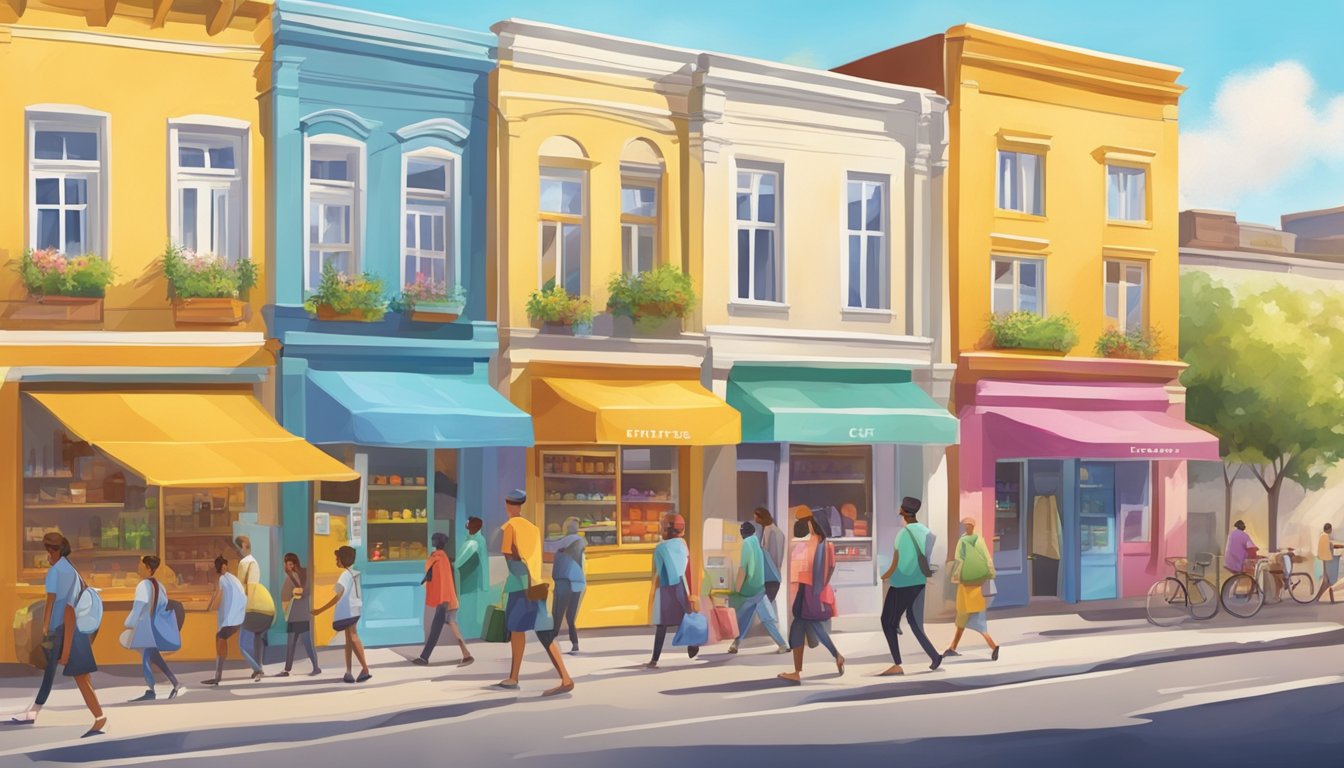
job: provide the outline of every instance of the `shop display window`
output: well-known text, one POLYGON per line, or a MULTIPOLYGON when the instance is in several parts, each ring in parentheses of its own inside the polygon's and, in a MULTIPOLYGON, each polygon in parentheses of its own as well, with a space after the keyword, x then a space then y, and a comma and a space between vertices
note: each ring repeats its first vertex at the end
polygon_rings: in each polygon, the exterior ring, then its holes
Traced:
POLYGON ((835 447, 790 446, 789 507, 804 505, 814 510, 821 510, 821 522, 828 527, 828 533, 834 545, 837 562, 868 561, 873 558, 872 453, 869 446, 835 447))
POLYGON ((679 511, 678 449, 672 447, 608 448, 552 449, 541 452, 543 520, 546 540, 563 538, 565 521, 572 517, 578 519, 581 532, 591 546, 652 546, 661 540, 661 518, 679 511))
POLYGON ((1151 507, 1150 487, 1151 473, 1151 466, 1149 462, 1121 462, 1116 465, 1116 485, 1121 523, 1122 541, 1126 543, 1141 543, 1150 541, 1151 507))
POLYGON ((1023 483, 1024 464, 1020 462, 997 462, 995 474, 994 521, 994 540, 992 550, 995 555, 996 567, 1009 570, 1022 567, 1023 483))
POLYGON ((430 478, 427 451, 414 449, 368 448, 367 505, 367 561, 422 561, 428 558, 430 494, 430 478))
POLYGON ((234 544, 234 525, 246 506, 245 485, 233 485, 213 488, 164 488, 161 495, 165 536, 164 563, 175 574, 179 587, 192 587, 211 592, 217 580, 213 564, 215 558, 222 555, 229 560, 231 569, 235 570, 241 555, 234 544))

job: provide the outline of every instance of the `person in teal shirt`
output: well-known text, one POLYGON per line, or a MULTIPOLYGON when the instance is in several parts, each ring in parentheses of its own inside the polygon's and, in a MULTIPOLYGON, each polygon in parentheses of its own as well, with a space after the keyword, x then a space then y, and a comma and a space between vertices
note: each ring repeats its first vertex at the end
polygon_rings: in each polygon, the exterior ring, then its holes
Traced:
POLYGON ((478 517, 469 517, 466 524, 467 535, 461 543, 456 561, 457 583, 460 607, 460 626, 465 637, 476 637, 480 635, 483 616, 487 603, 486 595, 489 589, 489 564, 487 543, 481 532, 483 521, 478 517))
POLYGON ((773 604, 765 590, 765 578, 766 574, 765 555, 760 540, 755 534, 755 526, 749 522, 743 522, 740 529, 742 540, 739 571, 739 586, 730 598, 730 605, 736 609, 739 628, 739 633, 730 646, 728 652, 733 655, 738 652, 740 643, 749 633, 753 619, 759 620, 778 647, 777 653, 786 653, 790 650, 779 629, 773 604))
POLYGON ((900 618, 904 616, 912 632, 931 660, 930 670, 937 670, 943 660, 924 632, 921 614, 916 609, 928 578, 920 565, 920 555, 927 563, 934 537, 928 527, 918 522, 916 516, 922 503, 914 497, 907 497, 902 500, 900 512, 905 524, 896 539, 894 557, 882 580, 888 584, 881 619, 881 624, 894 664, 881 675, 886 676, 903 675, 898 637, 900 618))

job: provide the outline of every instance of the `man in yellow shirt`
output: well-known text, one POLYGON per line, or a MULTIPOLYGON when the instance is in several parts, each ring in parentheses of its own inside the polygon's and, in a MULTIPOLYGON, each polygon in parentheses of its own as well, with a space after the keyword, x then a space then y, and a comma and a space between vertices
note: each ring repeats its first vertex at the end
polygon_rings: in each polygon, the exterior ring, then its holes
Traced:
POLYGON ((1339 562, 1337 549, 1344 548, 1344 544, 1336 543, 1331 541, 1332 525, 1328 522, 1324 524, 1323 531, 1318 541, 1317 557, 1322 563, 1323 568, 1321 585, 1318 596, 1329 591, 1331 604, 1335 602, 1333 586, 1339 577, 1339 562))
POLYGON ((509 572, 504 588, 507 595, 505 614, 506 628, 510 634, 511 652, 511 672, 507 679, 495 685, 500 688, 515 690, 519 688, 519 675, 526 642, 526 632, 533 631, 542 644, 560 677, 561 685, 544 692, 543 696, 552 696, 573 691, 574 683, 568 674, 555 641, 554 623, 546 609, 546 585, 542 578, 542 537, 538 527, 520 515, 527 496, 522 490, 514 490, 505 497, 508 521, 502 527, 501 554, 505 557, 509 572))

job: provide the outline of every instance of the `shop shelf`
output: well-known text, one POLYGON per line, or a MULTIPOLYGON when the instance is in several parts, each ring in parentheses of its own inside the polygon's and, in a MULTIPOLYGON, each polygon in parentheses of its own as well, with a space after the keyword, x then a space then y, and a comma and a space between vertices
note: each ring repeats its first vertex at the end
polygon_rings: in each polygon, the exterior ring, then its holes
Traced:
POLYGON ((544 478, 559 479, 594 480, 611 481, 615 481, 617 477, 613 474, 545 474, 544 478))
POLYGON ((863 478, 852 478, 848 479, 790 479, 790 485, 864 485, 867 481, 863 478))
POLYGON ((621 469, 622 474, 637 474, 660 475, 674 475, 677 470, 671 469, 621 469))
POLYGON ((124 503, 119 502, 115 503, 50 503, 28 504, 23 505, 25 510, 40 510, 44 509, 53 510, 77 510, 81 509, 96 510, 107 510, 114 509, 121 510, 125 508, 124 503))
POLYGON ((371 519, 366 522, 370 525, 401 524, 417 524, 424 525, 428 523, 427 519, 421 518, 419 519, 404 520, 406 519, 396 520, 389 519, 387 520, 381 520, 371 519))
POLYGON ((677 498, 663 499, 639 497, 623 497, 621 502, 628 503, 639 503, 662 504, 677 504, 677 498))
POLYGON ((553 500, 542 502, 547 506, 616 506, 617 502, 613 500, 590 501, 586 500, 553 500))
POLYGON ((233 536, 233 528, 197 528, 183 529, 171 528, 167 531, 167 535, 175 538, 180 537, 190 537, 197 536, 201 537, 212 536, 233 536))
POLYGON ((49 480, 70 479, 74 479, 74 474, 67 472, 48 475, 40 475, 26 474, 22 477, 26 480, 49 480))
POLYGON ((428 486, 422 485, 369 485, 367 487, 370 492, 384 492, 413 491, 424 492, 428 490, 428 486))

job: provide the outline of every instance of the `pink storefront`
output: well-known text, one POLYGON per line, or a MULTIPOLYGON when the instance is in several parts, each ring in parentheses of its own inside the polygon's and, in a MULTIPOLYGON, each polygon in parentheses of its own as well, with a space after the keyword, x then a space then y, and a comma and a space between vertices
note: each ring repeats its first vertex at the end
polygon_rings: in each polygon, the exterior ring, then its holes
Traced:
POLYGON ((985 536, 992 540, 999 592, 996 606, 1023 605, 1036 598, 1072 602, 1141 596, 1168 570, 1163 558, 1186 554, 1187 460, 1218 460, 1218 438, 1185 423, 1179 386, 1174 399, 1164 382, 1121 380, 1022 381, 1005 378, 978 378, 959 391, 958 414, 962 424, 959 463, 961 516, 979 516, 985 536))

